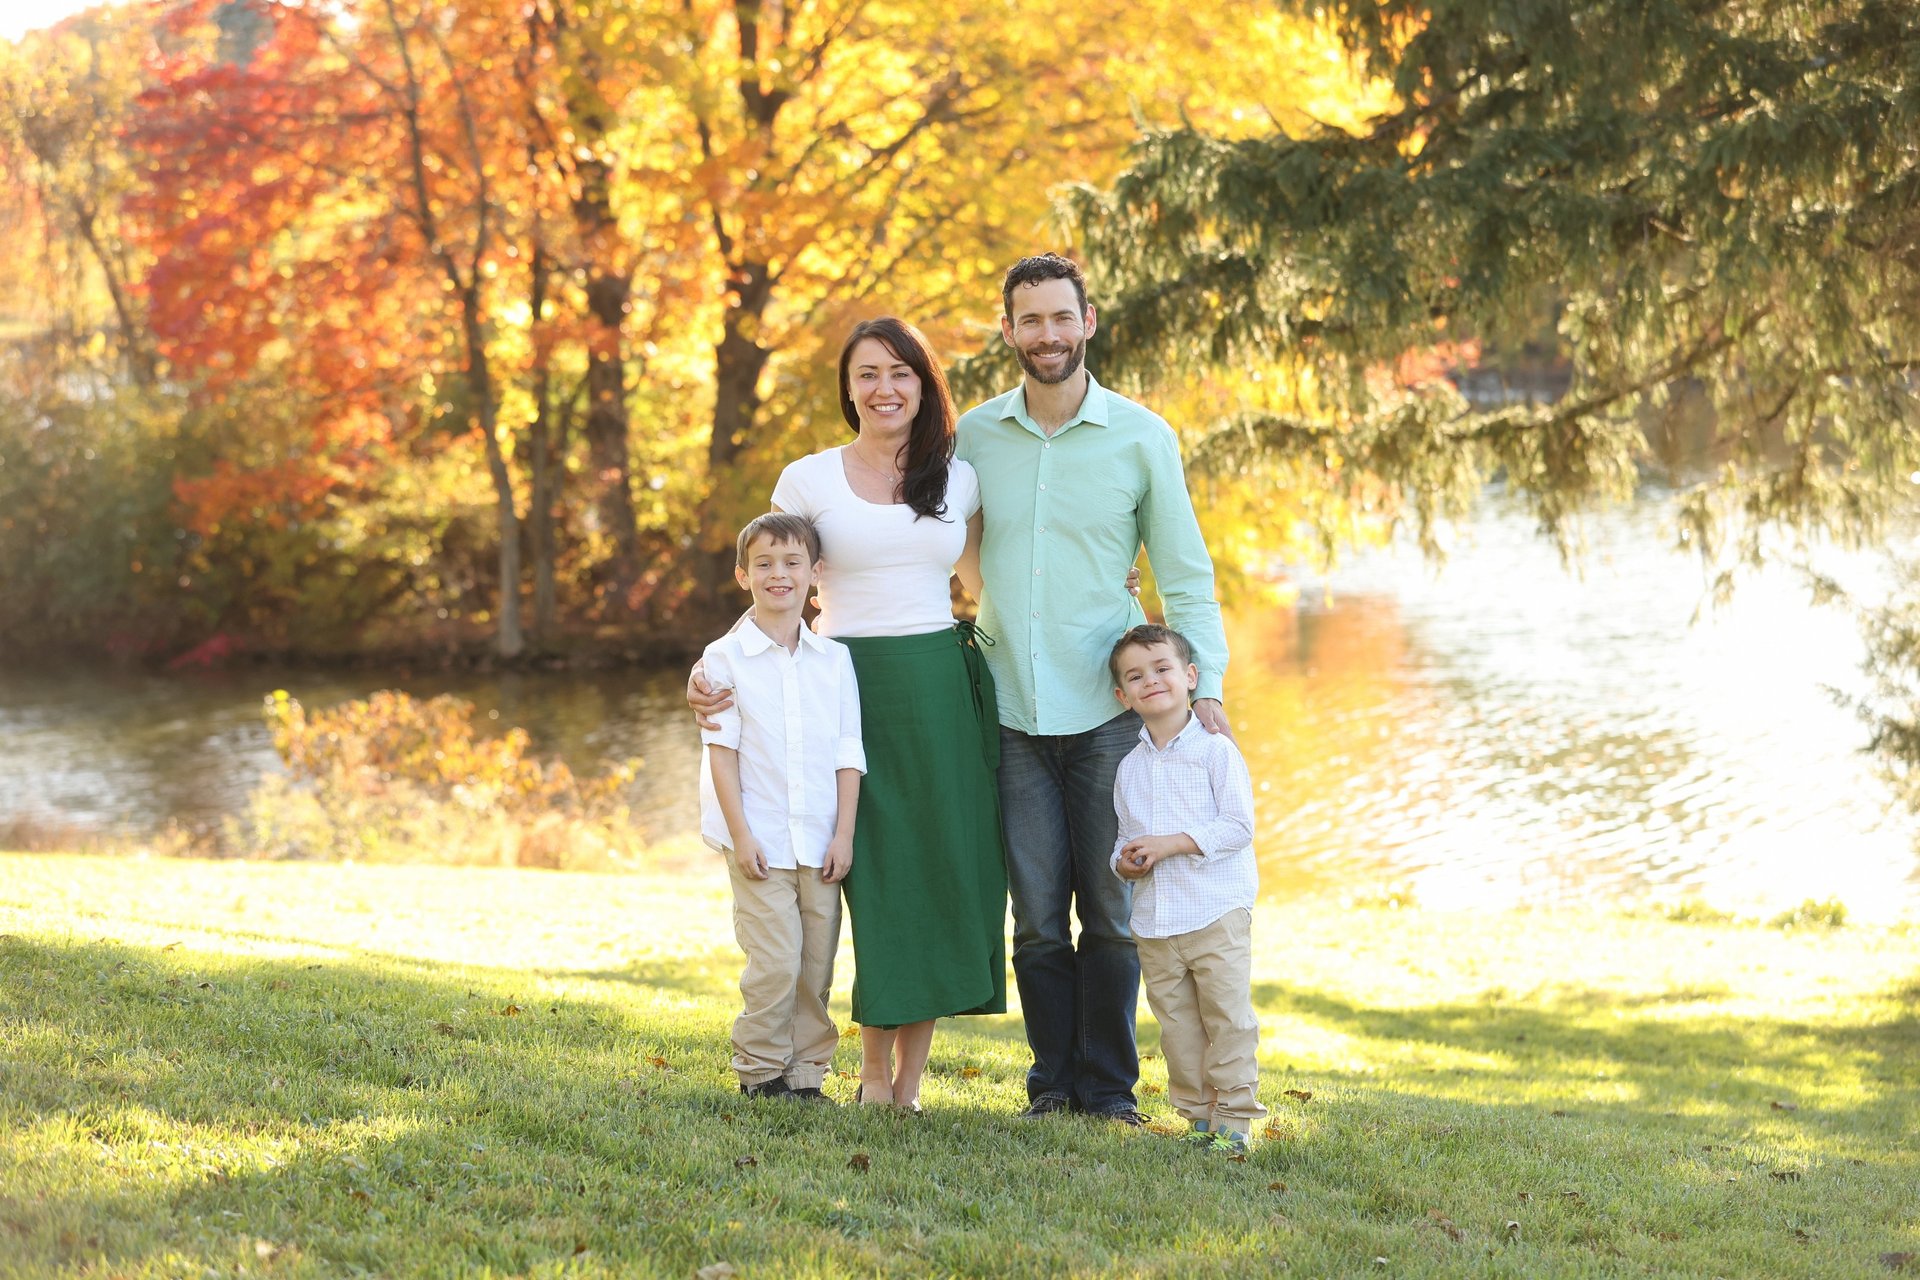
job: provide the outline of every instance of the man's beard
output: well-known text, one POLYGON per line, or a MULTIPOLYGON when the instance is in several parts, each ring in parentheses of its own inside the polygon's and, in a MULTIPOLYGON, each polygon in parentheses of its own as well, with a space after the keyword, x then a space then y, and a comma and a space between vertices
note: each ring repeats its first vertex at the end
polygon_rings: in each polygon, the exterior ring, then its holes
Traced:
POLYGON ((1015 347, 1018 361, 1027 377, 1042 385, 1052 385, 1064 382, 1080 370, 1084 362, 1086 351, 1086 343, 1084 339, 1070 349, 1060 372, 1051 376, 1043 374, 1025 350, 1015 347))

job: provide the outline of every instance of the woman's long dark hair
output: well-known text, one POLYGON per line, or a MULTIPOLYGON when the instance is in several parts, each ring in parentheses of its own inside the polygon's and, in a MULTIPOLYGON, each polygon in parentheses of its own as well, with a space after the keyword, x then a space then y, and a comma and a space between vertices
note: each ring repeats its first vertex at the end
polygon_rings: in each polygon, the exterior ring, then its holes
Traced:
POLYGON ((920 516, 945 519, 949 464, 954 452, 956 415, 949 386, 923 334, 915 326, 893 317, 881 317, 859 323, 846 339, 839 357, 840 406, 847 422, 857 436, 861 427, 850 384, 850 357, 855 346, 864 339, 874 338, 917 375, 921 385, 920 405, 910 428, 902 482, 903 500, 920 516))

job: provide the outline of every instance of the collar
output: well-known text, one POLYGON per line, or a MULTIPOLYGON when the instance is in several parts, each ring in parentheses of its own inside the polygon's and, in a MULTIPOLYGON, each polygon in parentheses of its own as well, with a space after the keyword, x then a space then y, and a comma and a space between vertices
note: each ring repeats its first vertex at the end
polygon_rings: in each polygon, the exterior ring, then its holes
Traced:
MULTIPOLYGON (((782 648, 750 618, 743 622, 738 632, 740 649, 744 656, 755 656, 775 648, 782 648)), ((827 652, 827 641, 815 633, 804 620, 799 629, 800 648, 810 648, 817 652, 827 652)))
MULTIPOLYGON (((1077 425, 1106 427, 1110 425, 1109 393, 1097 382, 1089 369, 1087 390, 1075 416, 1055 431, 1054 437, 1077 425)), ((1001 416, 1003 420, 1014 420, 1031 432, 1045 436, 1028 411, 1025 381, 1010 392, 1001 416)))
POLYGON ((1144 724, 1139 733, 1139 740, 1144 743, 1149 751, 1162 753, 1171 751, 1191 735, 1198 733, 1204 735, 1207 731, 1190 709, 1187 724, 1170 739, 1164 748, 1155 747, 1150 732, 1144 724))

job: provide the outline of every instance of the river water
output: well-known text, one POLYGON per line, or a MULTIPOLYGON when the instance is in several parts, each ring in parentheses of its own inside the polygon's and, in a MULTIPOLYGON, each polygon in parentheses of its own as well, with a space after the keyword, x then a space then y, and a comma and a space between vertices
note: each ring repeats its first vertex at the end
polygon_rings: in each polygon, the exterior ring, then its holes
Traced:
MULTIPOLYGON (((1406 544, 1354 555, 1324 580, 1308 580, 1295 603, 1234 610, 1229 703, 1256 782, 1265 891, 1407 898, 1426 905, 1640 903, 1697 898, 1722 909, 1767 915, 1810 898, 1838 897, 1862 918, 1920 917, 1919 825, 1889 800, 1860 747, 1864 731, 1826 692, 1855 683, 1860 641, 1845 617, 1813 608, 1792 572, 1771 570, 1745 583, 1731 606, 1691 623, 1704 586, 1698 565, 1670 550, 1669 502, 1655 494, 1591 520, 1583 577, 1569 575, 1526 517, 1490 496, 1438 571, 1406 544)), ((634 809, 650 839, 679 839, 695 828, 696 739, 683 712, 681 670, 562 673, 285 673, 252 668, 171 676, 99 670, 0 670, 0 823, 134 837, 169 822, 204 826, 241 807, 259 776, 278 767, 259 715, 260 697, 279 686, 315 707, 389 686, 424 695, 455 691, 581 769, 634 754, 644 758, 634 809)))

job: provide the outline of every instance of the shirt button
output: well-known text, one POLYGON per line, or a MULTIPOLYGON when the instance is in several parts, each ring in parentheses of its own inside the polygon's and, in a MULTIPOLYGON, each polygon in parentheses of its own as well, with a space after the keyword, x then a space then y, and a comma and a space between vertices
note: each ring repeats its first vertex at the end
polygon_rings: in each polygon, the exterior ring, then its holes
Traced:
POLYGON ((1043 570, 1036 568, 1034 571, 1035 576, 1040 576, 1043 570))
POLYGON ((1045 526, 1040 526, 1036 528, 1036 532, 1040 533, 1044 533, 1046 531, 1045 526))
POLYGON ((1048 487, 1043 483, 1038 486, 1039 490, 1043 491, 1048 487))
POLYGON ((1038 611, 1034 611, 1031 616, 1036 619, 1040 617, 1038 611))
POLYGON ((1043 444, 1043 449, 1051 449, 1051 442, 1047 442, 1043 444))

